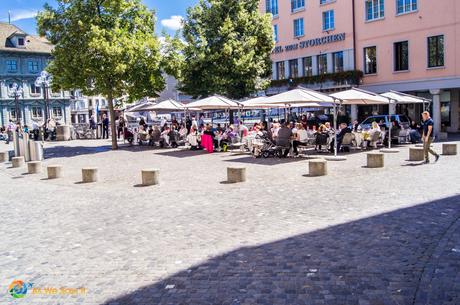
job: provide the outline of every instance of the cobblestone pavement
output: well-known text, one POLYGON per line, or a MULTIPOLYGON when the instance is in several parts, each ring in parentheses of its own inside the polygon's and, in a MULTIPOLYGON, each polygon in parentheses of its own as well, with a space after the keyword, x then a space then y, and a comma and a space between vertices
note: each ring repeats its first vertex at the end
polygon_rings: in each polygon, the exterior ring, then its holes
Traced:
MULTIPOLYGON (((109 142, 92 141, 47 144, 45 164, 63 164, 64 179, 46 181, 45 174, 25 175, 26 168, 13 169, 9 163, 0 165, 1 207, 0 238, 0 304, 95 304, 191 304, 272 304, 277 305, 318 304, 363 305, 402 304, 429 305, 460 304, 460 156, 443 156, 437 164, 424 165, 408 162, 408 147, 402 147, 400 153, 385 155, 385 169, 365 169, 366 157, 364 153, 350 154, 345 162, 329 163, 329 176, 316 178, 308 177, 308 160, 304 158, 289 160, 262 160, 243 155, 221 154, 137 148, 110 151, 109 142), (38 288, 53 287, 86 288, 86 295, 34 295, 30 292, 22 299, 13 299, 6 291, 13 279, 20 279, 38 288), (227 166, 246 166, 249 181, 242 184, 225 184, 227 166), (160 168, 160 186, 139 188, 141 168, 160 168), (80 185, 82 167, 97 166, 100 172, 100 183, 80 185)), ((0 152, 7 148, 0 144, 0 152)))

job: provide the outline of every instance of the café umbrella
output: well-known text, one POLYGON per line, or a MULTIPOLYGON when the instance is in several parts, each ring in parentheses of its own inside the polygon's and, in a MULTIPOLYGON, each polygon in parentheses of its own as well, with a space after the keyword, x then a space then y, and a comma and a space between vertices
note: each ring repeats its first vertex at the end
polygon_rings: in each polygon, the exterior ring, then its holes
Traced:
MULTIPOLYGON (((352 88, 345 91, 335 93, 330 95, 334 100, 334 127, 337 128, 337 106, 340 105, 389 105, 390 103, 388 99, 378 94, 368 91, 356 88, 352 88)), ((334 152, 334 156, 336 160, 343 160, 346 158, 337 158, 338 149, 337 140, 337 133, 335 132, 334 152)))

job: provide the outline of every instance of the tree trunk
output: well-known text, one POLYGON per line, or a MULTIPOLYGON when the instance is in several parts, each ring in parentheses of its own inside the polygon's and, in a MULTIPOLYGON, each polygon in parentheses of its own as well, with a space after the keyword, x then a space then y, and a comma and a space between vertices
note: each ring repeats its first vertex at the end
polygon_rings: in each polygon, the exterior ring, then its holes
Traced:
POLYGON ((110 123, 112 135, 111 134, 112 140, 112 150, 116 150, 118 149, 117 138, 117 134, 115 120, 115 114, 113 100, 113 94, 111 91, 108 96, 109 111, 110 115, 109 120, 110 118, 110 123))

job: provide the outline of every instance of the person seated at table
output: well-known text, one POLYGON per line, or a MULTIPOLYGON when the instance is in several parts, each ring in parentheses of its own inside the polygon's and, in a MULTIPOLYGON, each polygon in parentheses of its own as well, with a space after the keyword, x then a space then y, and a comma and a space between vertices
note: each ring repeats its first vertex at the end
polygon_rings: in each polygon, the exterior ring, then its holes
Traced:
POLYGON ((187 136, 188 131, 185 124, 181 123, 183 124, 180 125, 179 134, 181 140, 185 140, 187 136))
MULTIPOLYGON (((341 146, 344 136, 348 133, 352 133, 352 131, 348 126, 346 123, 341 123, 340 126, 340 131, 337 135, 337 151, 341 151, 341 146)), ((330 147, 330 151, 333 152, 334 152, 334 146, 335 144, 333 140, 330 147)))
POLYGON ((359 132, 360 126, 359 127, 359 122, 356 120, 354 120, 352 124, 352 131, 355 132, 359 132))
POLYGON ((287 157, 289 153, 291 145, 292 131, 289 127, 289 123, 283 121, 282 120, 280 129, 278 130, 278 134, 276 138, 276 145, 283 148, 283 157, 287 157))
POLYGON ((190 132, 187 137, 187 141, 190 145, 191 146, 191 150, 198 150, 199 146, 199 141, 198 143, 199 137, 198 131, 197 131, 195 126, 192 125, 190 129, 190 132))
POLYGON ((412 144, 415 144, 421 141, 421 134, 420 132, 421 126, 414 121, 411 121, 409 134, 410 138, 412 144))
POLYGON ((169 126, 166 124, 165 124, 161 133, 161 137, 163 141, 161 143, 161 147, 167 146, 170 147, 170 138, 169 134, 171 130, 169 126))
POLYGON ((308 141, 308 133, 306 129, 304 128, 302 124, 298 123, 296 135, 295 133, 295 139, 293 142, 293 147, 294 153, 297 157, 298 153, 298 146, 306 144, 308 141))
POLYGON ((218 123, 215 131, 218 132, 222 133, 224 130, 221 125, 222 124, 218 123))
POLYGON ((315 150, 317 151, 321 151, 322 149, 322 145, 327 144, 329 136, 329 133, 325 124, 321 124, 318 129, 315 135, 315 150))
POLYGON ((275 121, 272 125, 271 131, 271 135, 273 140, 276 140, 277 136, 278 138, 278 133, 280 129, 280 124, 276 122, 275 121))
POLYGON ((327 122, 323 125, 325 126, 325 130, 326 132, 330 132, 334 130, 333 129, 331 126, 330 122, 327 122))

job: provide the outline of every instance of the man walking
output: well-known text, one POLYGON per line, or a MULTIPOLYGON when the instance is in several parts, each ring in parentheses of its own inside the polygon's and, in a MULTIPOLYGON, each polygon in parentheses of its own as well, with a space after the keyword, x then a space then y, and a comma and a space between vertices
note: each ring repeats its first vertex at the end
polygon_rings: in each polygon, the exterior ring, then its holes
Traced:
POLYGON ((435 158, 435 162, 439 161, 440 156, 431 148, 431 144, 433 140, 434 136, 434 131, 433 129, 434 123, 428 111, 426 111, 422 113, 423 123, 423 131, 422 140, 424 144, 425 165, 430 163, 429 154, 431 154, 436 157, 435 158))

